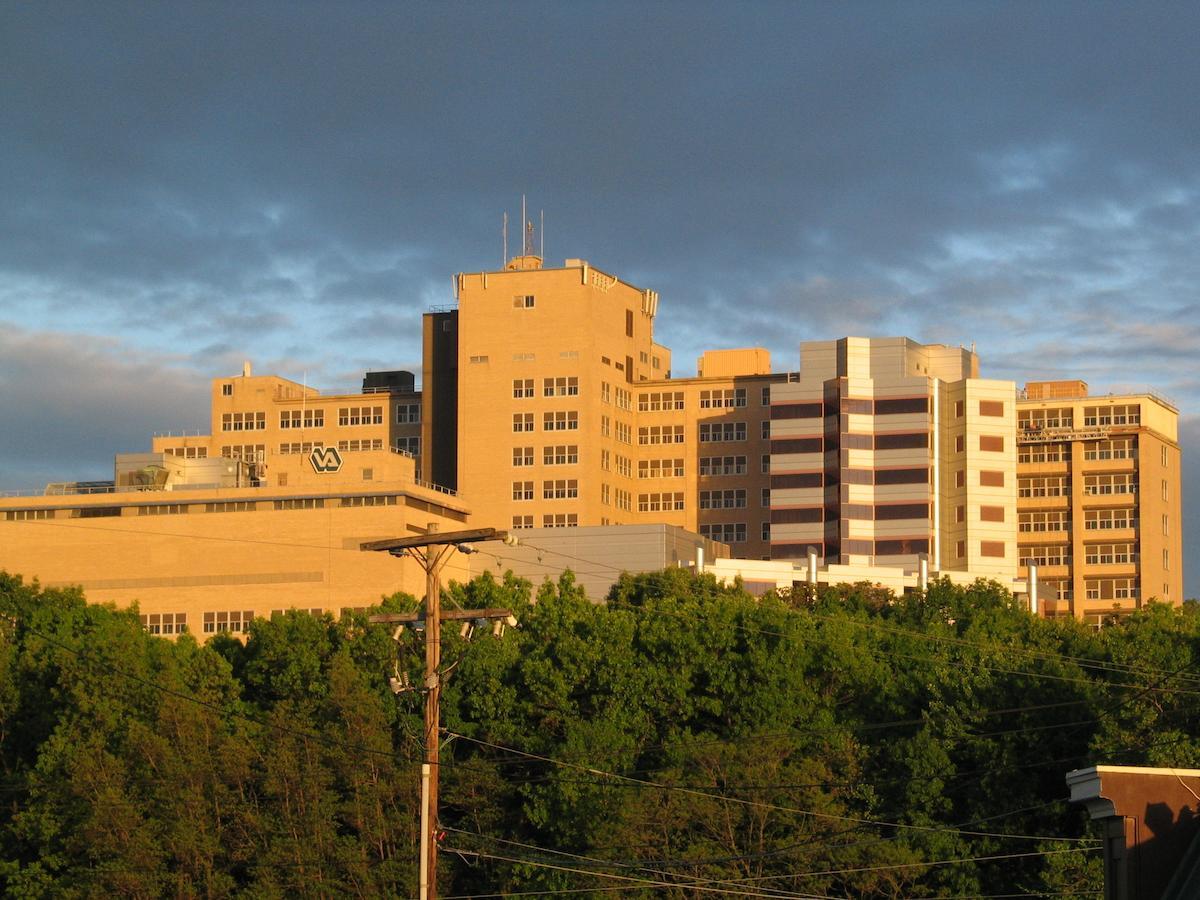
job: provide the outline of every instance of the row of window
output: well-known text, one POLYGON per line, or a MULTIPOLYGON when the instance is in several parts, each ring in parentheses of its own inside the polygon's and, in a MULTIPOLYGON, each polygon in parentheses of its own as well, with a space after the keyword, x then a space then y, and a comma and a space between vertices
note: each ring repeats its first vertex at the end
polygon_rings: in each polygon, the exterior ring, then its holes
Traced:
MULTIPOLYGON (((567 499, 574 499, 579 497, 578 479, 558 479, 556 480, 546 480, 542 482, 542 498, 546 500, 567 499)), ((517 501, 532 501, 535 496, 535 481, 514 481, 512 485, 512 500, 517 501)))
POLYGON ((224 432, 237 431, 266 430, 266 412, 258 412, 236 412, 223 414, 221 430, 224 432))
MULTIPOLYGON (((578 445, 551 445, 543 447, 542 461, 544 465, 572 465, 578 463, 578 445)), ((526 467, 535 465, 534 446, 513 448, 512 458, 514 467, 526 467)))
MULTIPOLYGON (((543 414, 543 430, 548 431, 578 430, 579 426, 578 411, 548 411, 543 414)), ((512 419, 512 430, 517 433, 524 432, 531 432, 535 430, 535 421, 533 413, 514 413, 512 419)))
MULTIPOLYGON (((542 527, 547 528, 578 527, 578 515, 574 513, 559 513, 557 514, 546 514, 542 516, 542 527)), ((535 527, 533 515, 518 515, 512 517, 511 529, 529 529, 535 527)))
POLYGON ((1027 431, 1038 431, 1046 429, 1071 428, 1073 424, 1073 410, 1069 408, 1048 408, 1046 409, 1019 409, 1017 414, 1018 428, 1027 431))
MULTIPOLYGON (((579 380, 577 376, 563 376, 561 377, 547 377, 542 379, 542 396, 547 397, 574 396, 579 395, 579 380)), ((535 379, 530 378, 514 379, 512 383, 513 399, 526 399, 535 397, 535 379)))
POLYGON ((685 509, 684 496, 683 492, 664 492, 660 493, 638 494, 638 511, 643 512, 676 511, 685 509))
POLYGON ((383 424, 383 406, 367 407, 352 407, 338 408, 338 425, 346 427, 359 426, 377 424, 383 424))

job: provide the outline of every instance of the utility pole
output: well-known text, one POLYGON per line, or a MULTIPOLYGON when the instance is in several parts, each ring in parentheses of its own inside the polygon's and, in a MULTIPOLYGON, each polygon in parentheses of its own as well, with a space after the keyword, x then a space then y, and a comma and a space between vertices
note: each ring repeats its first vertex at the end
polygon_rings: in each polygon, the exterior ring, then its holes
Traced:
POLYGON ((424 728, 425 762, 422 767, 422 793, 420 871, 420 900, 436 900, 439 761, 440 742, 441 626, 445 620, 472 621, 483 620, 497 622, 496 628, 503 628, 503 623, 516 624, 511 610, 491 608, 486 609, 442 611, 440 603, 440 572, 454 550, 465 553, 476 552, 470 545, 482 541, 500 541, 515 545, 516 539, 504 531, 489 528, 439 533, 437 522, 429 522, 425 535, 360 543, 362 551, 387 552, 397 557, 412 556, 426 573, 426 593, 423 613, 371 615, 369 622, 402 625, 424 623, 425 675, 424 685, 425 699, 424 728))

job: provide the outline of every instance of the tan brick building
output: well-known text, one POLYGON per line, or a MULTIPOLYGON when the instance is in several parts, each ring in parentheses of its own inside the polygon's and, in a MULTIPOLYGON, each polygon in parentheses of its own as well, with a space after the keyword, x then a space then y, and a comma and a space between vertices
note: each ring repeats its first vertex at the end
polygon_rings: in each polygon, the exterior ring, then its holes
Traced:
POLYGON ((1048 615, 1073 614, 1091 621, 1136 608, 1151 598, 1178 604, 1182 602, 1182 570, 1181 455, 1178 440, 1178 409, 1155 393, 1091 396, 1082 380, 1028 383, 1018 402, 1018 522, 1022 576, 1036 564, 1048 615))

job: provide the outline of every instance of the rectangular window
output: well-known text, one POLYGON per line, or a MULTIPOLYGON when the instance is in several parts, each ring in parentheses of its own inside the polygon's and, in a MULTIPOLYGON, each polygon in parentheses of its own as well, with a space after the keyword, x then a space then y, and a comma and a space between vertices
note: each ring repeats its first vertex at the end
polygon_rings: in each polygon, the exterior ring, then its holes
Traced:
POLYGON ((520 309, 531 309, 535 307, 535 297, 532 295, 518 295, 513 297, 513 307, 520 309))
POLYGON ((534 483, 531 481, 516 481, 512 483, 512 499, 515 501, 530 501, 534 499, 534 483))
POLYGON ((770 454, 762 454, 760 462, 760 470, 762 474, 769 474, 771 469, 771 458, 770 454))
POLYGON ((514 399, 521 399, 532 398, 534 395, 534 381, 531 377, 526 379, 513 379, 513 395, 514 399))
POLYGON ((961 540, 956 542, 956 559, 964 559, 966 555, 966 542, 961 540))
POLYGON ((701 535, 712 540, 729 544, 746 542, 746 523, 702 523, 699 527, 701 535))
POLYGON ((980 520, 987 522, 1005 522, 1005 508, 1002 506, 992 506, 986 505, 980 507, 980 520))
POLYGON ((420 423, 421 419, 420 415, 421 407, 419 403, 414 403, 410 404, 398 404, 396 407, 396 424, 416 424, 420 423))
POLYGON ((874 401, 874 415, 927 413, 929 401, 927 397, 911 398, 881 399, 874 401))
POLYGON ((874 436, 874 450, 909 449, 923 449, 929 447, 929 435, 926 431, 916 433, 888 434, 878 434, 874 436))
MULTIPOLYGON (((726 423, 702 423, 699 427, 699 439, 701 443, 714 442, 746 441, 746 422, 728 422, 726 423)), ((681 430, 679 442, 683 442, 681 430)), ((677 427, 682 429, 682 425, 677 427)))
POLYGON ((684 461, 681 457, 673 459, 662 459, 642 460, 638 461, 638 478, 643 479, 669 477, 682 477, 684 473, 684 461))
POLYGON ((926 466, 918 468, 894 469, 883 469, 875 471, 874 484, 879 485, 918 484, 929 482, 929 470, 926 466))
POLYGON ((548 411, 543 414, 543 430, 548 431, 579 430, 578 411, 548 411))
POLYGON ((340 451, 357 452, 364 451, 379 450, 383 450, 383 442, 381 438, 370 439, 340 440, 337 445, 340 451))
POLYGON ((989 471, 985 470, 979 472, 979 482, 980 486, 995 487, 1003 487, 1005 483, 1004 471, 989 471))
POLYGON ((701 409, 746 407, 746 390, 739 388, 732 389, 722 389, 700 390, 699 405, 701 409))
POLYGON ((338 409, 338 426, 366 426, 374 424, 384 424, 383 406, 373 407, 344 407, 338 409))
POLYGON ((961 470, 957 470, 955 473, 955 485, 957 488, 961 488, 965 487, 965 471, 961 470))
POLYGON ((543 500, 574 499, 578 498, 578 479, 573 479, 543 480, 543 500))
POLYGON ((674 392, 669 391, 665 392, 658 392, 642 393, 638 395, 638 412, 653 412, 675 410, 683 410, 685 406, 684 395, 682 391, 674 392))
POLYGON ((1043 512, 1020 512, 1018 518, 1018 530, 1024 533, 1065 531, 1069 530, 1069 512, 1062 510, 1050 510, 1043 512))
POLYGON ((1115 530, 1133 528, 1136 524, 1133 509, 1097 509, 1084 511, 1084 524, 1085 530, 1115 530))
POLYGON ((578 517, 576 513, 559 513, 555 514, 544 514, 542 525, 547 528, 554 528, 577 527, 578 523, 578 517))
POLYGON ((203 612, 203 630, 204 634, 229 633, 243 633, 247 630, 254 617, 253 611, 223 611, 219 612, 203 612))
POLYGON ((549 377, 543 379, 543 395, 547 397, 568 396, 577 396, 579 392, 579 386, 578 377, 574 376, 567 377, 549 377))
POLYGON ((486 355, 474 355, 469 357, 470 364, 487 364, 490 358, 486 355))
POLYGON ((625 327, 627 337, 633 337, 634 331, 634 316, 633 311, 628 309, 625 311, 626 317, 626 322, 625 327))
POLYGON ((297 510, 324 509, 324 498, 289 498, 273 501, 273 508, 278 511, 297 510))
POLYGON ((1004 417, 1004 403, 1001 401, 987 401, 981 400, 979 403, 979 412, 981 416, 992 417, 1004 417))
POLYGON ((1005 546, 1003 541, 982 541, 980 550, 981 556, 991 558, 1004 557, 1005 553, 1005 546))
POLYGON ((676 511, 685 509, 683 492, 675 492, 673 493, 651 493, 638 495, 638 512, 676 511))
POLYGON ((985 435, 980 435, 979 440, 979 450, 986 452, 1003 452, 1004 448, 1004 438, 1001 436, 985 435))
POLYGON ((699 492, 699 506, 700 510, 747 508, 746 491, 742 489, 733 489, 729 490, 717 490, 709 491, 703 490, 699 492))
POLYGON ((1024 477, 1018 477, 1018 497, 1057 497, 1070 495, 1070 479, 1066 476, 1024 477))
POLYGON ((1085 475, 1083 490, 1085 495, 1095 496, 1121 494, 1135 494, 1137 490, 1137 476, 1131 473, 1110 475, 1085 475))
POLYGON ((929 503, 893 503, 877 505, 874 509, 873 517, 876 521, 899 520, 910 520, 915 519, 928 520, 930 515, 929 503))
POLYGON ((398 452, 408 456, 416 457, 420 456, 421 440, 420 436, 408 436, 394 438, 393 445, 394 449, 398 452))
MULTIPOLYGON (((965 401, 961 400, 956 400, 954 403, 954 418, 962 418, 965 413, 965 401)), ((959 558, 965 556, 965 547, 964 552, 959 554, 959 558)))
POLYGON ((809 403, 781 403, 771 405, 771 419, 801 419, 822 418, 824 414, 823 404, 819 402, 809 403))
POLYGON ((911 538, 909 539, 888 539, 875 541, 873 551, 876 556, 912 555, 922 553, 928 553, 929 547, 929 539, 919 538, 911 538))
POLYGON ((153 635, 161 635, 182 634, 187 632, 186 613, 161 613, 143 614, 139 617, 142 627, 149 633, 153 635))
POLYGON ((666 426, 649 426, 638 429, 638 445, 675 444, 682 444, 684 440, 684 425, 668 425, 666 426))
POLYGON ((760 502, 760 506, 764 508, 769 508, 771 505, 771 492, 770 488, 761 488, 760 502))
MULTIPOLYGON (((543 464, 548 466, 555 465, 572 465, 578 463, 578 445, 551 445, 545 447, 543 451, 543 464)), ((532 457, 529 464, 532 465, 532 457)))
POLYGON ((716 456, 714 457, 701 457, 699 461, 699 475, 704 476, 721 476, 744 475, 748 473, 747 456, 716 456))
POLYGON ((1066 565, 1070 564, 1070 548, 1066 545, 1049 545, 1045 546, 1019 547, 1020 565, 1053 566, 1066 565))
POLYGON ((533 413, 515 413, 512 418, 512 428, 513 432, 532 432, 534 429, 534 417, 533 413))
POLYGON ((1085 562, 1089 565, 1104 565, 1127 564, 1137 561, 1137 555, 1133 544, 1127 543, 1115 543, 1113 544, 1089 544, 1085 546, 1085 562))
POLYGON ((233 391, 232 388, 232 384, 226 383, 222 385, 222 396, 232 396, 233 391))
POLYGON ((512 458, 514 467, 522 467, 534 465, 534 449, 531 445, 526 447, 518 447, 514 448, 512 458))
POLYGON ((534 527, 532 515, 518 515, 512 517, 512 523, 511 527, 514 529, 530 529, 534 527))

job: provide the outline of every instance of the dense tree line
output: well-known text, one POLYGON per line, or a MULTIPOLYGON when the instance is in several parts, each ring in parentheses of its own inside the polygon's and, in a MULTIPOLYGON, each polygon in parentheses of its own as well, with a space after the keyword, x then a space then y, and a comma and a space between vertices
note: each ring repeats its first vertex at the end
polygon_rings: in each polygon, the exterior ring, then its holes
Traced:
MULTIPOLYGON (((500 638, 446 627, 441 890, 445 896, 547 891, 645 896, 793 896, 944 897, 999 893, 1090 897, 1100 886, 1100 856, 1083 811, 1066 803, 1065 772, 1094 763, 1193 766, 1200 760, 1195 728, 1200 695, 1200 616, 1155 604, 1110 629, 1031 618, 995 583, 961 589, 944 582, 899 599, 868 586, 755 597, 679 569, 621 578, 603 605, 593 604, 567 575, 533 593, 528 582, 485 576, 447 591, 448 604, 513 607, 521 624, 500 638)), ((252 623, 247 640, 170 641, 145 635, 134 612, 89 605, 78 591, 42 590, 0 573, 0 891, 12 897, 157 896, 415 896, 421 693, 391 694, 386 679, 400 667, 419 685, 422 660, 415 643, 398 655, 389 630, 353 613, 338 620, 295 612, 252 623)), ((414 598, 397 595, 381 604, 392 611, 416 609, 414 598)))

